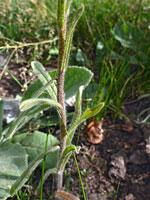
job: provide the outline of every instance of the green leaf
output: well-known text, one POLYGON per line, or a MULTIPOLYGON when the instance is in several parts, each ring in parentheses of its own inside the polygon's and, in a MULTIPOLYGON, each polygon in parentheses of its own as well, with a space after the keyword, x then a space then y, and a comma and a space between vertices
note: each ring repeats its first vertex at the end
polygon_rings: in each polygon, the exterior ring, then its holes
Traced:
POLYGON ((38 99, 37 97, 37 99, 31 98, 33 99, 29 99, 24 101, 20 104, 20 109, 21 111, 25 111, 32 108, 32 107, 44 104, 51 106, 56 106, 54 107, 62 108, 62 106, 60 104, 53 100, 45 98, 38 99))
POLYGON ((2 136, 2 132, 3 120, 3 100, 0 99, 0 140, 2 136))
MULTIPOLYGON (((32 133, 27 133, 16 135, 18 136, 13 137, 12 142, 16 143, 20 143, 25 149, 29 156, 29 162, 31 162, 43 152, 44 152, 46 142, 46 138, 47 136, 45 133, 37 131, 35 131, 35 132, 31 134, 32 133)), ((48 168, 52 168, 56 167, 57 161, 58 151, 54 151, 56 152, 52 152, 46 159, 46 163, 45 167, 48 168)), ((59 144, 59 142, 56 137, 52 136, 53 135, 48 135, 48 148, 49 148, 55 145, 59 144)))
POLYGON ((72 0, 67 0, 67 3, 65 13, 66 16, 69 16, 71 4, 72 4, 72 0))
MULTIPOLYGON (((77 91, 78 91, 79 87, 83 85, 84 87, 85 88, 89 83, 90 82, 93 75, 93 74, 91 71, 84 67, 70 66, 71 67, 67 67, 65 74, 65 79, 64 83, 65 87, 64 88, 65 94, 65 98, 66 100, 71 97, 75 95, 76 95, 77 91)), ((36 80, 27 90, 24 94, 22 100, 23 101, 33 97, 38 90, 42 87, 42 82, 41 84, 40 80, 36 80)), ((57 70, 54 70, 50 72, 45 72, 52 78, 57 78, 57 70)), ((47 97, 48 99, 48 96, 47 97)))
POLYGON ((64 87, 65 95, 65 99, 68 99, 73 96, 77 93, 80 86, 84 86, 84 88, 88 85, 91 80, 91 79, 93 75, 93 73, 89 70, 87 68, 83 67, 71 66, 73 67, 68 67, 65 73, 65 80, 64 87))
POLYGON ((0 199, 2 200, 7 199, 10 195, 10 190, 15 181, 18 179, 28 166, 28 156, 26 152, 23 147, 19 144, 13 144, 10 142, 6 142, 1 145, 0 146, 0 199))
POLYGON ((36 90, 32 97, 35 98, 39 97, 40 95, 44 93, 44 92, 50 84, 53 84, 51 83, 55 80, 53 79, 51 80, 45 85, 37 89, 37 92, 36 90))
MULTIPOLYGON (((35 97, 33 98, 38 97, 39 97, 38 95, 36 96, 37 92, 38 94, 39 88, 40 90, 43 86, 39 79, 37 80, 32 84, 28 87, 28 88, 24 93, 22 99, 22 101, 35 97)), ((47 96, 49 95, 44 95, 44 97, 47 96)), ((43 91, 44 93, 44 90, 43 91)), ((40 96, 41 97, 41 94, 40 96)))
MULTIPOLYGON (((13 196, 27 181, 32 173, 36 168, 42 161, 45 155, 45 153, 40 154, 35 160, 34 160, 30 163, 28 167, 23 173, 12 186, 10 192, 11 196, 13 196)), ((59 150, 59 146, 54 146, 47 150, 47 155, 51 153, 59 150)))
POLYGON ((137 27, 133 26, 131 23, 127 22, 120 22, 116 24, 112 32, 113 36, 114 34, 115 39, 119 41, 120 42, 122 46, 132 49, 136 51, 138 50, 142 51, 145 50, 146 44, 145 39, 143 35, 144 35, 141 30, 137 27))
MULTIPOLYGON (((31 65, 35 74, 41 73, 40 74, 39 79, 44 87, 46 85, 51 81, 52 81, 52 80, 51 76, 46 73, 45 70, 45 69, 41 63, 36 61, 32 61, 34 62, 31 62, 31 65)), ((45 88, 47 91, 51 99, 56 100, 57 100, 57 88, 55 84, 56 84, 56 81, 54 81, 50 84, 52 85, 49 85, 46 87, 45 88)))
MULTIPOLYGON (((77 94, 76 97, 75 111, 72 119, 71 126, 71 127, 80 119, 82 112, 82 93, 84 88, 83 87, 82 85, 79 89, 77 94)), ((67 138, 67 140, 66 145, 70 145, 73 137, 76 130, 76 128, 74 128, 67 138)))
POLYGON ((70 52, 71 48, 72 40, 75 28, 78 22, 84 11, 84 5, 82 4, 80 9, 77 12, 77 14, 74 19, 71 26, 70 27, 67 33, 67 35, 65 45, 64 52, 62 60, 62 64, 61 69, 65 69, 67 67, 69 59, 70 52))
POLYGON ((74 152, 78 153, 80 151, 80 147, 76 147, 75 145, 70 145, 66 147, 58 164, 58 169, 63 170, 64 170, 66 164, 68 160, 72 154, 72 152, 76 151, 74 152))
POLYGON ((104 105, 104 103, 99 103, 99 104, 92 108, 91 109, 89 108, 86 109, 78 121, 74 124, 72 125, 74 126, 71 126, 68 132, 68 138, 69 136, 76 127, 77 129, 77 126, 81 124, 81 123, 87 119, 92 117, 98 114, 103 107, 104 105))

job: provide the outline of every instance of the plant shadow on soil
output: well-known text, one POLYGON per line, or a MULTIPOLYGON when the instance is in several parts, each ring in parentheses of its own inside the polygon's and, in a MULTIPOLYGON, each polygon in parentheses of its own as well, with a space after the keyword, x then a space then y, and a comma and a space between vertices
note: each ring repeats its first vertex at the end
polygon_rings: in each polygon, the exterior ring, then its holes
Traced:
MULTIPOLYGON (((103 124, 104 134, 104 140, 100 144, 94 145, 90 142, 85 132, 85 125, 81 126, 78 145, 82 147, 80 153, 76 155, 84 184, 87 197, 88 200, 109 200, 113 199, 124 200, 135 200, 150 199, 150 131, 150 125, 148 122, 143 124, 133 125, 133 130, 129 132, 122 128, 125 121, 117 119, 114 121, 111 112, 104 120, 103 124)), ((73 158, 69 162, 64 177, 64 181, 71 192, 76 195, 80 195, 81 199, 83 199, 77 171, 73 158)), ((150 105, 150 98, 145 98, 141 100, 136 100, 125 105, 125 108, 128 115, 132 115, 132 119, 135 120, 138 114, 150 105)), ((15 82, 14 84, 8 75, 3 77, 0 86, 0 91, 3 97, 13 97, 17 94, 20 94, 20 89, 15 82)), ((44 184, 45 198, 46 200, 46 193, 50 193, 54 187, 52 183, 52 175, 49 180, 44 184)), ((40 173, 38 168, 35 173, 35 180, 38 182, 40 178, 40 173)), ((75 144, 78 139, 78 131, 73 141, 75 144)), ((16 76, 20 76, 16 69, 12 68, 16 72, 16 76)))

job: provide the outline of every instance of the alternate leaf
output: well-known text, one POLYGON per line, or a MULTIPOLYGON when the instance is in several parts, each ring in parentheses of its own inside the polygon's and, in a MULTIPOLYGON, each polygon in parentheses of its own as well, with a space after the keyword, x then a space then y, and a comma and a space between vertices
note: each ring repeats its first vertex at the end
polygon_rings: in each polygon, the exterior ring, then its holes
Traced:
POLYGON ((25 111, 32 108, 32 107, 44 104, 51 106, 56 106, 54 107, 62 108, 62 106, 60 104, 53 100, 45 98, 40 98, 42 99, 38 98, 31 98, 33 99, 29 99, 24 101, 20 104, 20 109, 21 111, 25 111))
POLYGON ((75 196, 70 193, 66 192, 62 190, 58 190, 57 189, 56 194, 55 196, 62 199, 62 198, 66 200, 81 200, 76 196, 75 196))
POLYGON ((80 150, 80 147, 78 147, 74 145, 70 145, 66 147, 58 164, 58 169, 63 170, 64 170, 66 164, 72 153, 73 152, 77 152, 77 154, 80 150))
MULTIPOLYGON (((82 112, 82 103, 81 105, 82 99, 82 93, 84 88, 85 87, 81 86, 78 91, 77 95, 76 96, 75 110, 71 123, 71 127, 80 119, 82 112)), ((76 130, 76 129, 75 127, 67 138, 67 140, 66 145, 70 145, 73 137, 76 130)))
POLYGON ((56 84, 56 81, 55 81, 51 82, 51 85, 48 85, 46 88, 45 85, 46 85, 51 81, 52 81, 52 80, 51 76, 46 73, 45 70, 45 69, 41 63, 37 61, 33 61, 32 63, 31 61, 31 65, 35 74, 39 74, 38 73, 40 74, 39 79, 47 91, 51 99, 56 100, 57 100, 57 88, 55 84, 56 84))
POLYGON ((82 4, 80 9, 78 10, 77 14, 74 19, 67 33, 67 35, 65 45, 64 52, 63 56, 61 69, 65 69, 67 67, 69 59, 70 52, 72 41, 73 36, 75 28, 79 20, 83 13, 84 9, 84 5, 82 4))
MULTIPOLYGON (((46 169, 48 170, 44 173, 43 184, 45 183, 45 182, 51 174, 56 174, 57 172, 57 168, 53 168, 51 169, 46 169)), ((40 190, 41 184, 41 179, 40 181, 36 189, 36 190, 40 190)))
POLYGON ((65 12, 65 16, 68 17, 70 12, 70 8, 72 3, 72 0, 67 0, 67 3, 65 12))
POLYGON ((81 124, 81 123, 87 119, 92 117, 98 114, 103 107, 104 105, 104 103, 99 103, 99 104, 92 108, 91 109, 89 108, 86 109, 78 121, 74 124, 72 125, 74 126, 71 126, 68 132, 68 138, 69 136, 74 129, 74 128, 78 128, 76 127, 81 124))
POLYGON ((11 139, 16 132, 20 129, 27 123, 33 119, 39 117, 40 110, 41 111, 45 109, 46 108, 50 106, 48 105, 44 105, 46 104, 38 106, 31 108, 31 109, 20 113, 16 120, 13 121, 9 127, 2 132, 2 137, 0 141, 0 143, 4 142, 6 140, 11 139))

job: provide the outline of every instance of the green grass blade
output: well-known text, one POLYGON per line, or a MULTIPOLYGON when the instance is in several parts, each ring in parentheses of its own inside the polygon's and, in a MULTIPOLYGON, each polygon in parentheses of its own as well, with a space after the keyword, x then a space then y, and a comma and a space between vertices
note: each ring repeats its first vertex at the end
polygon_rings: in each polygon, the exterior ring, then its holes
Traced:
POLYGON ((73 151, 73 155, 77 169, 77 170, 79 177, 81 186, 84 199, 85 200, 86 200, 86 197, 83 183, 80 171, 76 157, 74 152, 73 151))

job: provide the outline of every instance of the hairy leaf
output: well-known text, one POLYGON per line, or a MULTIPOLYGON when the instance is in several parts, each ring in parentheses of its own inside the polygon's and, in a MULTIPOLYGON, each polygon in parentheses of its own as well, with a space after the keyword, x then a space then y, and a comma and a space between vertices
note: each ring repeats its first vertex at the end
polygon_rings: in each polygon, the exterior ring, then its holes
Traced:
POLYGON ((56 81, 51 82, 51 85, 49 85, 46 87, 47 84, 51 81, 52 81, 52 80, 51 76, 46 73, 45 70, 45 69, 41 63, 36 61, 33 61, 31 64, 32 67, 35 74, 39 74, 38 73, 40 74, 39 79, 47 91, 51 99, 56 100, 57 100, 57 89, 55 83, 56 85, 56 81))
MULTIPOLYGON (((72 119, 71 126, 71 127, 80 119, 82 112, 82 104, 81 106, 82 98, 83 87, 82 85, 79 89, 77 94, 76 97, 75 111, 72 119)), ((73 137, 76 130, 76 129, 75 127, 69 135, 67 139, 67 140, 66 144, 69 145, 70 145, 73 137)))
POLYGON ((10 194, 10 190, 15 181, 17 180, 28 166, 28 156, 24 148, 19 144, 13 144, 10 142, 6 142, 1 145, 0 146, 0 199, 2 200, 7 199, 7 197, 11 196, 10 194))
POLYGON ((41 99, 43 98, 39 99, 41 98, 37 99, 39 98, 36 99, 32 98, 33 99, 29 99, 24 101, 20 104, 20 109, 21 111, 25 111, 32 108, 32 107, 44 104, 51 106, 55 106, 56 107, 61 108, 61 105, 55 101, 50 99, 45 98, 41 99))
POLYGON ((99 104, 92 108, 91 109, 89 108, 86 109, 78 121, 74 124, 72 125, 74 126, 71 126, 68 132, 68 135, 70 135, 73 130, 84 121, 87 119, 92 117, 98 114, 103 107, 104 105, 104 103, 99 103, 99 104))
MULTIPOLYGON (((70 66, 71 67, 67 67, 65 74, 64 89, 65 94, 65 98, 66 100, 71 97, 75 95, 76 95, 77 91, 78 91, 79 87, 83 85, 84 87, 85 88, 89 83, 90 82, 93 75, 93 74, 91 71, 84 67, 70 66)), ((30 86, 24 94, 22 101, 26 100, 33 97, 38 90, 43 86, 39 79, 38 79, 30 86)), ((57 78, 57 70, 54 70, 50 72, 45 72, 52 78, 57 78)), ((41 99, 41 96, 40 97, 41 99)), ((48 96, 47 97, 48 99, 48 96)))
POLYGON ((80 151, 80 147, 77 147, 73 145, 70 145, 66 147, 60 160, 58 164, 58 169, 64 170, 65 166, 73 151, 78 152, 80 151))
POLYGON ((20 129, 27 123, 33 119, 38 117, 40 112, 41 111, 50 106, 48 105, 39 105, 41 106, 37 106, 32 108, 31 109, 20 113, 16 120, 12 122, 10 126, 6 129, 3 131, 2 136, 3 136, 0 142, 1 143, 5 141, 6 140, 11 139, 16 132, 20 129))
MULTIPOLYGON (((30 163, 28 167, 23 173, 12 186, 10 192, 11 196, 13 196, 27 181, 32 173, 36 168, 42 161, 45 155, 45 153, 40 154, 35 160, 34 160, 30 163)), ((59 146, 54 146, 47 150, 47 155, 52 152, 54 152, 58 150, 59 150, 59 146)))
MULTIPOLYGON (((32 133, 27 133, 16 135, 18 136, 13 137, 12 142, 17 143, 17 142, 21 144, 25 149, 29 156, 29 163, 31 162, 43 152, 44 152, 45 145, 46 143, 46 139, 47 135, 44 133, 39 131, 35 131, 35 132, 31 134, 32 133)), ((52 152, 46 159, 46 163, 45 167, 48 168, 52 168, 56 167, 58 155, 58 151, 54 151, 56 152, 52 152)), ((56 137, 52 136, 53 135, 48 135, 48 148, 49 148, 55 145, 59 144, 59 142, 56 137)))
POLYGON ((62 62, 62 64, 61 69, 65 69, 67 67, 69 59, 70 52, 72 41, 73 36, 75 28, 79 20, 83 13, 84 9, 84 5, 82 4, 80 9, 78 10, 77 14, 74 19, 71 26, 68 31, 67 35, 66 40, 64 51, 62 62))

